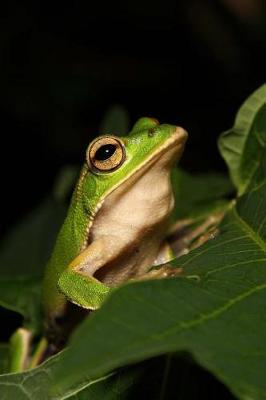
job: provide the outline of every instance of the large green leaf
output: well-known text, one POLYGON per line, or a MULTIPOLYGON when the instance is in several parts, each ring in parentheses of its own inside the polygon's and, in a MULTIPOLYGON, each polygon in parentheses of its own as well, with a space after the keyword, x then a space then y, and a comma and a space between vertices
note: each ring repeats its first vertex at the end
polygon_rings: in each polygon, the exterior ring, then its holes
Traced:
POLYGON ((266 173, 266 85, 264 84, 247 99, 238 111, 233 128, 225 132, 221 136, 219 140, 219 149, 228 166, 231 177, 240 195, 244 193, 247 189, 255 186, 265 181, 266 173))
POLYGON ((220 235, 194 251, 176 261, 176 266, 185 268, 186 274, 179 278, 127 284, 113 292, 102 308, 84 321, 74 334, 69 348, 62 356, 62 363, 56 367, 53 382, 55 392, 60 393, 79 384, 81 380, 98 378, 120 366, 163 353, 184 350, 189 351, 199 363, 208 369, 223 382, 241 399, 266 399, 265 371, 266 367, 266 343, 265 339, 266 323, 265 313, 266 291, 266 220, 265 215, 266 185, 262 185, 252 192, 244 195, 227 215, 220 228, 220 235))

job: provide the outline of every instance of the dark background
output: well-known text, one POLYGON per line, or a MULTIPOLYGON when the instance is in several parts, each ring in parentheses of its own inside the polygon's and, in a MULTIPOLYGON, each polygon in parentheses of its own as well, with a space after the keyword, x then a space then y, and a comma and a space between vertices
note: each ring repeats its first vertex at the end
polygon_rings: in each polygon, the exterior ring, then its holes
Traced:
POLYGON ((76 2, 62 6, 46 3, 24 4, 18 1, 8 1, 8 9, 1 12, 0 71, 0 84, 2 199, 1 234, 5 233, 11 225, 32 209, 50 190, 57 172, 63 164, 82 163, 86 146, 93 136, 98 135, 101 118, 110 106, 117 103, 123 105, 129 112, 131 123, 141 116, 153 116, 164 122, 182 125, 190 132, 190 138, 181 165, 192 172, 226 169, 218 153, 216 145, 217 136, 232 125, 236 111, 247 95, 265 81, 265 70, 266 18, 264 2, 259 0, 187 1, 136 1, 109 3, 76 2))

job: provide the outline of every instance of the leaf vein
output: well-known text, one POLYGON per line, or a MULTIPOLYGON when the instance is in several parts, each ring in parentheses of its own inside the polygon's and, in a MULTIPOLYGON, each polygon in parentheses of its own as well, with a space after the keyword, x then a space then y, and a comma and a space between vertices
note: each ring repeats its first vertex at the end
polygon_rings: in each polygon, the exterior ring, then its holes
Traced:
POLYGON ((207 278, 209 276, 214 273, 226 270, 227 269, 234 268, 234 267, 243 265, 253 263, 266 261, 266 258, 261 258, 263 259, 247 260, 246 262, 246 260, 242 262, 238 262, 233 264, 228 265, 218 268, 217 268, 206 273, 205 277, 207 278))
POLYGON ((182 320, 176 328, 176 326, 168 330, 158 334, 153 335, 154 337, 159 338, 171 335, 176 332, 177 333, 183 330, 190 329, 196 326, 199 326, 205 322, 209 320, 214 319, 241 301, 259 291, 266 289, 266 283, 259 285, 254 287, 247 291, 246 291, 231 299, 222 306, 215 309, 209 313, 201 315, 200 317, 193 320, 186 322, 182 320))
POLYGON ((248 236, 265 252, 266 252, 266 244, 257 234, 251 227, 251 226, 246 223, 240 216, 238 213, 236 207, 233 211, 236 221, 240 226, 245 233, 246 231, 247 236, 248 236))
POLYGON ((212 246, 208 245, 210 246, 206 247, 200 251, 198 251, 193 255, 186 261, 183 264, 181 261, 180 266, 184 267, 184 266, 189 264, 192 261, 203 254, 210 251, 211 250, 215 249, 214 248, 222 246, 228 243, 231 243, 242 239, 248 237, 248 235, 244 235, 232 239, 232 238, 228 240, 216 242, 216 244, 212 246))

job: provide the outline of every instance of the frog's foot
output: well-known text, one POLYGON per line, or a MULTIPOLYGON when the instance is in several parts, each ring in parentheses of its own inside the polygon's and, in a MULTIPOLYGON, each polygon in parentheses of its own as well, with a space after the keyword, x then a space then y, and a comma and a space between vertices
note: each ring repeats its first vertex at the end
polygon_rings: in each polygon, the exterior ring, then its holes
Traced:
POLYGON ((22 372, 26 370, 34 367, 38 365, 43 361, 46 350, 48 344, 46 338, 42 337, 32 353, 33 332, 31 330, 21 327, 16 330, 11 337, 10 342, 10 348, 9 367, 8 369, 10 373, 15 373, 22 372))
POLYGON ((12 373, 21 372, 27 369, 29 361, 30 351, 32 336, 32 332, 25 328, 18 328, 13 334, 10 339, 10 347, 9 368, 9 372, 12 373))
POLYGON ((175 257, 179 257, 190 252, 191 250, 196 248, 207 242, 209 240, 214 238, 218 235, 219 231, 217 227, 224 216, 224 212, 217 212, 200 221, 195 221, 192 219, 181 220, 174 224, 169 233, 169 237, 168 239, 171 244, 175 257))
POLYGON ((175 256, 172 249, 167 241, 164 241, 161 245, 159 249, 159 251, 155 260, 153 263, 153 266, 158 266, 164 264, 165 264, 175 257, 175 256))
POLYGON ((31 357, 30 361, 28 365, 28 368, 33 368, 37 366, 44 361, 45 357, 48 347, 48 341, 46 337, 42 337, 38 343, 31 357))
POLYGON ((146 273, 135 277, 130 281, 138 281, 154 279, 160 279, 178 276, 182 274, 183 272, 183 268, 175 268, 169 266, 169 265, 165 265, 158 268, 156 268, 152 269, 146 273))

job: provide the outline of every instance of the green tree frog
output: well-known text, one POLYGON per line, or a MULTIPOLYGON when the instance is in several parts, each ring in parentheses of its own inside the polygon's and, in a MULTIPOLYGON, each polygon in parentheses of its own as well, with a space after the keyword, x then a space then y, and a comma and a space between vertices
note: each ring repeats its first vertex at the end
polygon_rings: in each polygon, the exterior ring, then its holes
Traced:
POLYGON ((46 269, 43 288, 43 300, 45 316, 48 323, 64 316, 69 301, 83 308, 93 310, 98 308, 112 286, 116 286, 127 280, 146 274, 151 266, 165 262, 169 259, 165 238, 169 222, 169 216, 175 204, 171 184, 170 175, 173 165, 181 156, 187 137, 186 131, 180 127, 163 124, 152 118, 141 118, 136 123, 127 137, 118 137, 110 134, 98 137, 90 143, 86 152, 86 160, 77 183, 65 221, 58 236, 53 253, 46 269))
POLYGON ((78 314, 77 309, 96 310, 112 288, 130 279, 141 279, 149 274, 150 267, 170 261, 171 255, 165 239, 169 224, 169 217, 174 205, 174 200, 171 182, 171 170, 182 154, 187 137, 187 133, 183 128, 166 124, 160 124, 157 120, 150 118, 140 118, 126 137, 119 137, 112 134, 100 136, 91 142, 86 151, 86 159, 80 174, 65 221, 58 235, 52 255, 46 269, 43 285, 43 305, 47 332, 50 342, 56 341, 55 337, 63 333, 57 328, 69 315, 78 314))

